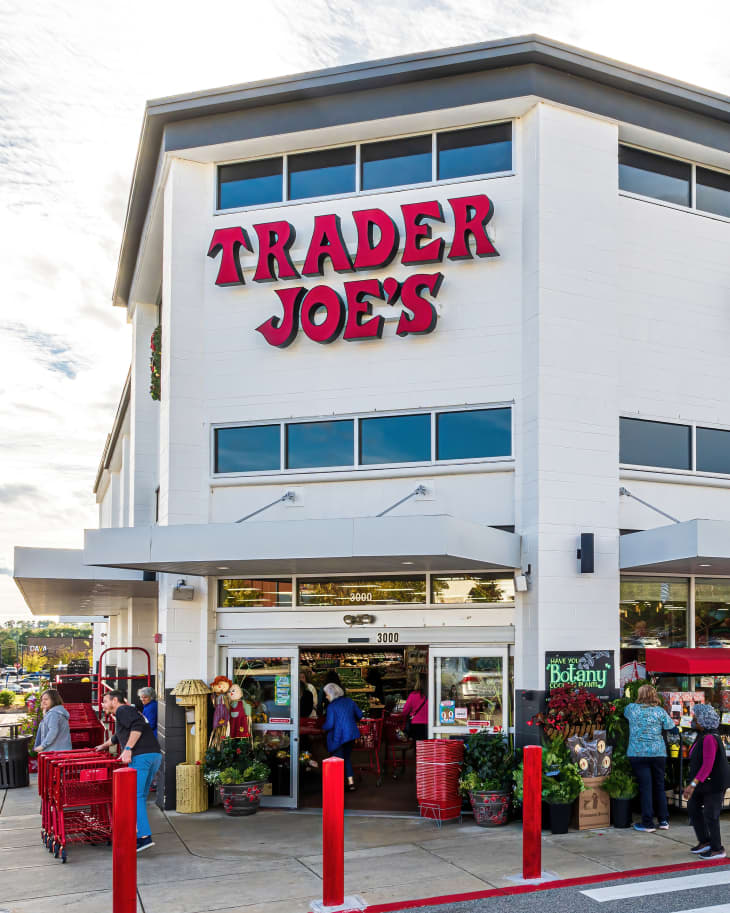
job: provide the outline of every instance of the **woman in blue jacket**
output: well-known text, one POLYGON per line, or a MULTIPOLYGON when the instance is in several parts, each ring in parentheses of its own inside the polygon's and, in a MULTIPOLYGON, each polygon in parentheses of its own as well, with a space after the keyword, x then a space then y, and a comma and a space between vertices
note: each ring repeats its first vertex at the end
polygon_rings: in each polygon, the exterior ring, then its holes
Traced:
POLYGON ((360 737, 358 722, 364 715, 357 704, 351 699, 345 696, 341 687, 333 682, 324 686, 325 697, 328 702, 325 720, 322 729, 327 735, 327 747, 331 756, 342 758, 344 762, 346 778, 346 790, 355 791, 354 774, 351 759, 354 741, 360 737))

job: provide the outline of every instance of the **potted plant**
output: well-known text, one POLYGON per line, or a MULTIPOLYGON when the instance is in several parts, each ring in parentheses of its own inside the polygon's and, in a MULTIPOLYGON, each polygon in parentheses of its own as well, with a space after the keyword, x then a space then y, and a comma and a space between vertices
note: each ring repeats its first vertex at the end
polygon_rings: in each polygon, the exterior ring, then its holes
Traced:
POLYGON ((254 814, 258 809, 263 788, 270 774, 269 768, 262 761, 255 761, 242 771, 236 767, 228 767, 220 772, 218 780, 218 787, 225 813, 231 816, 242 816, 254 814))
POLYGON ((632 773, 630 765, 624 753, 615 749, 612 761, 612 768, 610 773, 604 780, 602 785, 610 797, 611 815, 611 821, 614 828, 630 828, 632 821, 631 803, 638 793, 638 785, 632 773))
POLYGON ((459 782, 462 793, 468 795, 476 823, 485 827, 499 826, 507 823, 510 800, 514 756, 508 742, 501 736, 478 733, 469 738, 465 747, 463 772, 459 782))
POLYGON ((579 736, 591 738, 595 729, 605 729, 609 710, 600 698, 583 687, 568 684, 554 689, 548 695, 546 712, 536 714, 530 722, 543 727, 546 737, 550 740, 559 739, 564 740, 570 736, 579 736))
MULTIPOLYGON (((562 737, 558 736, 542 749, 542 798, 549 810, 551 833, 556 834, 564 834, 568 832, 573 805, 577 797, 585 788, 578 766, 570 760, 569 754, 562 737)), ((514 772, 515 790, 515 797, 522 802, 523 790, 523 764, 514 772)))
MULTIPOLYGON (((254 785, 258 790, 258 797, 270 775, 270 770, 265 761, 266 754, 263 750, 253 748, 249 739, 241 738, 229 738, 222 741, 219 748, 209 747, 205 754, 203 764, 203 777, 207 784, 213 787, 214 805, 223 804, 228 814, 252 814, 258 807, 258 800, 254 809, 247 812, 231 812, 226 806, 226 799, 239 794, 241 790, 230 790, 229 787, 234 787, 254 785)), ((254 797, 255 790, 251 790, 251 796, 254 797)), ((234 804, 229 803, 232 810, 234 804)))

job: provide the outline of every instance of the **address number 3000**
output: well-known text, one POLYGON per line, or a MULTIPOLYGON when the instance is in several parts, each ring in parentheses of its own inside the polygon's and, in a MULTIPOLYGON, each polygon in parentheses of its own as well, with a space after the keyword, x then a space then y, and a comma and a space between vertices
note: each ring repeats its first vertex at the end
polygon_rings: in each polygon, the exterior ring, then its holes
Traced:
POLYGON ((377 635, 377 643, 397 643, 399 640, 399 634, 396 632, 379 632, 377 635))

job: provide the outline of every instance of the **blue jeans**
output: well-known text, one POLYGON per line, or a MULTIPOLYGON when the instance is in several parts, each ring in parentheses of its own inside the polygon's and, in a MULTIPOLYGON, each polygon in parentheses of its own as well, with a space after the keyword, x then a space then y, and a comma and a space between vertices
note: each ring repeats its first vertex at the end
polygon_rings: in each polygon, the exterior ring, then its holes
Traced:
POLYGON ((344 760, 345 777, 354 777, 354 772, 351 760, 351 756, 354 742, 350 741, 350 742, 345 743, 335 750, 331 752, 331 756, 341 758, 344 760))
POLYGON ((668 809, 665 791, 665 777, 666 757, 629 757, 628 759, 638 782, 642 816, 642 825, 646 827, 652 827, 655 809, 659 822, 668 821, 668 809))
POLYGON ((151 829, 146 809, 146 801, 153 781, 161 763, 161 753, 145 753, 133 757, 129 766, 137 771, 136 799, 137 813, 137 836, 151 836, 151 829))

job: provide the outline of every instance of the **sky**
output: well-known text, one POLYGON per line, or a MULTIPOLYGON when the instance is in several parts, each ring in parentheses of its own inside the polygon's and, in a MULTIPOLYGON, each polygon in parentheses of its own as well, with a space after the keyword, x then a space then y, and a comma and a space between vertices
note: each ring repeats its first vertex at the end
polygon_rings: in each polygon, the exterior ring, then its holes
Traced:
POLYGON ((0 622, 30 615, 12 579, 13 546, 80 548, 84 529, 97 526, 98 511, 91 489, 130 361, 131 337, 124 310, 110 304, 133 163, 146 99, 387 56, 535 33, 730 95, 730 56, 727 52, 730 6, 723 0, 696 0, 691 5, 673 0, 524 0, 282 0, 193 3, 186 0, 131 0, 113 4, 105 0, 37 0, 33 3, 0 0, 0 622))

